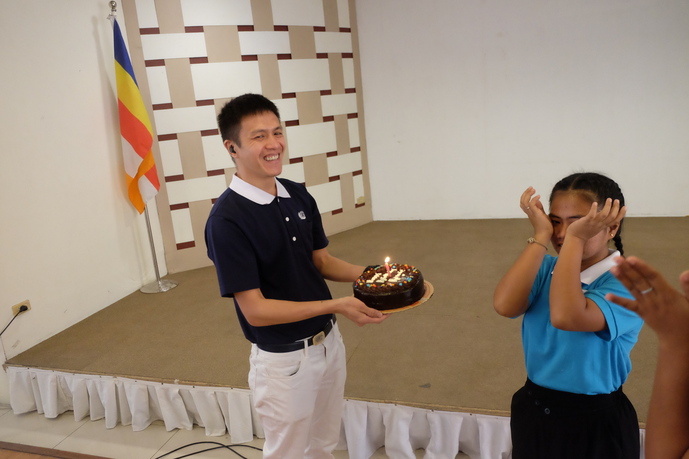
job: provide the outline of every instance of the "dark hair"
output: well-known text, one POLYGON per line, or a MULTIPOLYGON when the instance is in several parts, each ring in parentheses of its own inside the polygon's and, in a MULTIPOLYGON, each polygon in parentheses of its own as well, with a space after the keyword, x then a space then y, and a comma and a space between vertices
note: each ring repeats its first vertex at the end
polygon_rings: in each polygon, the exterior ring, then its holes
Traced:
MULTIPOLYGON (((608 198, 620 200, 620 207, 625 205, 624 197, 618 184, 608 177, 598 173, 587 172, 575 173, 564 178, 555 184, 552 190, 549 201, 551 205, 556 193, 562 191, 579 191, 583 197, 587 198, 592 202, 598 202, 601 207, 608 198)), ((619 224, 619 227, 613 239, 616 248, 622 254, 624 253, 621 235, 623 219, 619 224)))
POLYGON ((242 121, 245 117, 255 115, 266 112, 273 112, 279 120, 280 118, 278 109, 275 104, 263 95, 247 93, 232 99, 224 105, 217 117, 218 127, 223 141, 230 140, 240 145, 239 133, 242 121))

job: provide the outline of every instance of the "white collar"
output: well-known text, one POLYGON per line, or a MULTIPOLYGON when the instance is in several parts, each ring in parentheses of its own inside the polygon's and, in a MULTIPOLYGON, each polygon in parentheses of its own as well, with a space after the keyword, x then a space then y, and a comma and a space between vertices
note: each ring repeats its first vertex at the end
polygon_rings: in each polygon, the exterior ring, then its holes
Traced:
POLYGON ((586 284, 590 284, 603 274, 611 269, 611 268, 616 265, 614 259, 621 255, 619 251, 611 252, 609 256, 589 267, 580 273, 580 278, 582 283, 586 284))
MULTIPOLYGON (((264 205, 270 204, 276 197, 271 194, 266 192, 238 177, 235 172, 229 186, 233 191, 257 204, 264 205)), ((277 196, 283 198, 290 198, 291 196, 284 186, 276 179, 275 179, 277 190, 277 196)))

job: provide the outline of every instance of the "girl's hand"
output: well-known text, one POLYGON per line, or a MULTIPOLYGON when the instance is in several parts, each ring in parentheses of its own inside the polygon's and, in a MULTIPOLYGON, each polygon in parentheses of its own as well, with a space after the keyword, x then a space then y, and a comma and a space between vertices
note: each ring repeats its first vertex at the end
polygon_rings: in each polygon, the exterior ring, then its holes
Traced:
POLYGON ((598 202, 593 202, 588 214, 571 224, 567 229, 567 234, 581 239, 587 241, 597 235, 602 231, 607 231, 611 228, 617 228, 624 217, 626 213, 626 206, 620 206, 619 200, 613 200, 608 198, 605 203, 604 207, 598 212, 598 202))
POLYGON ((553 226, 549 216, 545 213, 544 208, 540 200, 540 195, 535 195, 536 190, 532 187, 528 187, 522 194, 520 200, 520 207, 527 215, 534 229, 534 238, 543 244, 547 244, 551 239, 553 232, 553 226))

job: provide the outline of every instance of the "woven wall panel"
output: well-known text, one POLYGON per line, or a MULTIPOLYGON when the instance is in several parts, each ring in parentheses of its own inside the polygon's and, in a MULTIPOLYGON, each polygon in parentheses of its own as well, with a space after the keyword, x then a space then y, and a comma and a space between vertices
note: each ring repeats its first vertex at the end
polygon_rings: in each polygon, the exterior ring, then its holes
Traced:
POLYGON ((328 235, 372 221, 366 164, 357 57, 353 27, 354 3, 347 0, 250 0, 227 2, 208 0, 124 0, 125 23, 131 56, 144 99, 150 102, 151 118, 158 138, 154 148, 163 185, 156 199, 163 234, 168 271, 176 272, 209 265, 203 238, 203 228, 213 202, 227 187, 234 171, 233 163, 223 147, 216 125, 216 116, 222 105, 232 98, 247 92, 262 93, 274 101, 280 110, 288 143, 282 177, 304 183, 317 200, 328 235))

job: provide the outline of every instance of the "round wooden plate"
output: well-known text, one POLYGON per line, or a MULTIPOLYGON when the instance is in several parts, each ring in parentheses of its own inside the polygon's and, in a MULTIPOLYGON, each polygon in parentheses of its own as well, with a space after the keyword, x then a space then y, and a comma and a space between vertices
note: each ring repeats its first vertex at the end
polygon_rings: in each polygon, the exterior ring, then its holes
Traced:
POLYGON ((394 309, 380 310, 384 314, 389 314, 404 311, 418 306, 422 304, 428 300, 434 294, 434 287, 430 282, 426 281, 424 282, 425 290, 424 295, 416 302, 406 306, 394 309))

